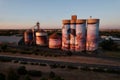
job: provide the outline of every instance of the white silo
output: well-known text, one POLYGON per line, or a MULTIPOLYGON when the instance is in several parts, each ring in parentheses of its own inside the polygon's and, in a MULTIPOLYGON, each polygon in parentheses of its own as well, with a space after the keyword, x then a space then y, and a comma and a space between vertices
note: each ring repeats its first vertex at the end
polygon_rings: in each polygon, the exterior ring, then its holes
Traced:
POLYGON ((71 20, 70 23, 70 51, 75 51, 75 42, 76 30, 76 20, 71 20))
POLYGON ((95 19, 89 18, 91 19, 87 19, 87 36, 86 49, 88 51, 94 51, 98 49, 98 45, 99 33, 99 19, 95 19))
POLYGON ((62 34, 62 49, 65 50, 69 51, 70 47, 70 20, 63 20, 62 23, 63 21, 62 34))
POLYGON ((43 30, 42 29, 36 32, 36 45, 41 46, 47 46, 48 45, 48 41, 47 37, 48 37, 47 33, 43 30))
POLYGON ((78 52, 85 51, 86 47, 86 20, 84 19, 80 19, 76 20, 76 32, 75 45, 75 51, 78 52))

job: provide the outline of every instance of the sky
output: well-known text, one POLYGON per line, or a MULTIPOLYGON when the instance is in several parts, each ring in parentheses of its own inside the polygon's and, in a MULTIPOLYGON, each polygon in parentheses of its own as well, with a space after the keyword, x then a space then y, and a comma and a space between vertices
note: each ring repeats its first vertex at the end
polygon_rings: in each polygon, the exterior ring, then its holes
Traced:
POLYGON ((99 18, 100 20, 100 28, 111 29, 120 29, 120 0, 0 0, 0 29, 29 29, 35 25, 38 20, 40 23, 41 28, 45 29, 46 28, 53 28, 51 29, 57 28, 61 28, 63 19, 70 19, 71 17, 71 15, 77 15, 78 19, 88 19, 91 15, 93 19, 94 18, 99 18))

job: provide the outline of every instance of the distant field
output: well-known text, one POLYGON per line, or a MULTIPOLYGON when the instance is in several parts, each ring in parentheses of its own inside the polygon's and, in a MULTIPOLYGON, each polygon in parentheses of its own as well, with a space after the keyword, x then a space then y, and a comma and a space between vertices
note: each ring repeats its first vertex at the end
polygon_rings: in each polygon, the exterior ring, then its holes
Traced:
MULTIPOLYGON (((0 35, 12 35, 19 34, 23 34, 25 30, 28 30, 26 29, 1 29, 0 31, 0 35)), ((103 30, 98 31, 100 32, 100 36, 101 35, 111 36, 120 37, 120 29, 115 30, 117 29, 109 29, 111 30, 107 29, 103 29, 103 30)), ((59 29, 43 29, 49 33, 50 32, 54 32, 55 31, 61 33, 61 28, 59 29)))
MULTIPOLYGON (((11 67, 11 68, 16 69, 20 66, 25 66, 27 70, 35 70, 42 71, 42 77, 45 76, 43 77, 48 77, 50 71, 56 72, 54 73, 59 76, 60 76, 65 80, 119 80, 120 78, 119 74, 110 73, 98 72, 88 71, 84 71, 77 69, 72 69, 62 68, 64 69, 58 68, 53 68, 53 69, 48 66, 33 65, 28 64, 28 65, 21 64, 8 62, 6 63, 2 63, 1 61, 0 66, 0 72, 4 73, 6 74, 8 69, 11 67)), ((40 80, 41 77, 31 77, 32 80, 40 80)), ((22 78, 18 80, 23 80, 22 78)))
MULTIPOLYGON (((0 36, 6 36, 7 34, 7 36, 11 35, 15 35, 18 34, 23 35, 23 33, 28 29, 0 29, 0 36)), ((49 34, 56 31, 56 32, 61 33, 61 29, 42 29, 47 32, 49 33, 47 34, 49 34)))

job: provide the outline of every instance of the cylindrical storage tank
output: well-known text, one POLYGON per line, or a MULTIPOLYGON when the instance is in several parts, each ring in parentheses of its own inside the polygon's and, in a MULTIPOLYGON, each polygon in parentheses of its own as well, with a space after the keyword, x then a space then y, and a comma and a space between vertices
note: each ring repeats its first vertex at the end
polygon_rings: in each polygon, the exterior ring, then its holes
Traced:
POLYGON ((47 46, 48 42, 47 37, 47 33, 45 31, 41 30, 39 31, 37 31, 36 34, 36 45, 43 46, 47 46))
POLYGON ((87 20, 87 36, 86 49, 88 51, 94 51, 98 49, 98 45, 99 33, 99 19, 91 19, 93 18, 87 20))
POLYGON ((50 35, 49 40, 49 48, 56 49, 62 48, 61 47, 61 38, 57 33, 53 33, 55 34, 50 35))
POLYGON ((76 21, 76 32, 75 45, 75 50, 76 52, 80 52, 85 51, 86 47, 86 20, 84 19, 79 19, 77 20, 76 21))
POLYGON ((69 51, 70 49, 70 20, 63 20, 62 23, 63 21, 62 34, 62 50, 64 50, 69 51))
POLYGON ((75 51, 75 42, 76 30, 76 20, 71 20, 70 25, 70 31, 71 29, 70 34, 70 51, 75 51))
POLYGON ((31 30, 28 30, 24 32, 24 42, 27 46, 28 45, 32 44, 33 38, 33 34, 31 30))

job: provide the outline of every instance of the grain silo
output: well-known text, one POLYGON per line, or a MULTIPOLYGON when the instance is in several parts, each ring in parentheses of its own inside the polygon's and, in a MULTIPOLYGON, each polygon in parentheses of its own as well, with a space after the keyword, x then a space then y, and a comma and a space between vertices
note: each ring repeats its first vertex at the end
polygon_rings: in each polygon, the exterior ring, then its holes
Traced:
POLYGON ((61 44, 62 46, 61 41, 61 37, 56 33, 52 33, 54 34, 50 35, 49 40, 49 48, 56 49, 57 49, 61 48, 61 44))
POLYGON ((84 51, 85 51, 86 47, 85 48, 86 44, 86 20, 84 19, 79 19, 77 20, 76 21, 76 33, 75 46, 75 51, 79 52, 84 51))
POLYGON ((75 51, 75 42, 76 30, 76 20, 71 20, 70 23, 70 51, 75 51))
POLYGON ((88 51, 94 51, 98 49, 98 45, 99 33, 99 19, 95 19, 89 18, 91 19, 87 19, 87 36, 86 49, 88 51))
POLYGON ((65 50, 69 50, 70 48, 70 20, 63 20, 62 23, 63 21, 62 34, 62 49, 65 50))
POLYGON ((33 34, 31 30, 26 30, 24 33, 24 43, 27 45, 31 45, 33 40, 33 34))
POLYGON ((43 46, 47 46, 48 42, 47 38, 48 36, 46 32, 44 30, 40 29, 40 30, 36 32, 36 45, 43 46))

